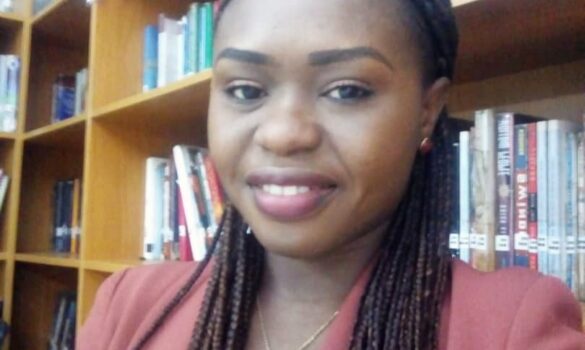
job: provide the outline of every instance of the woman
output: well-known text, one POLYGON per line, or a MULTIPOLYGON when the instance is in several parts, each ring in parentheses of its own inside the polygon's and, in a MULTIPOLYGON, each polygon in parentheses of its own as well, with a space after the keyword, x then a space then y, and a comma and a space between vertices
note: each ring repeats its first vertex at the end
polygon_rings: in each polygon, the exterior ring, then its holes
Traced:
POLYGON ((221 225, 222 235, 212 244, 216 254, 198 265, 181 263, 134 269, 115 274, 101 286, 93 309, 77 341, 80 349, 531 349, 585 349, 585 336, 579 332, 581 314, 577 303, 560 281, 518 268, 484 275, 449 257, 446 243, 451 208, 451 163, 444 107, 453 73, 458 37, 449 0, 297 0, 291 1, 233 0, 222 2, 216 34, 214 69, 209 114, 209 145, 231 203, 221 225))

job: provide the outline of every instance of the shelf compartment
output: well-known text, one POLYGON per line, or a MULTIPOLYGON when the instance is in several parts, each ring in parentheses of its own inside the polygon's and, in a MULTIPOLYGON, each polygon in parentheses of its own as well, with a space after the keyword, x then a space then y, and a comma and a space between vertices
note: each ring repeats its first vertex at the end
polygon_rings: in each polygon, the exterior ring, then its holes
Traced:
POLYGON ((18 19, 19 17, 14 14, 0 13, 0 54, 15 54, 20 56, 22 54, 23 32, 23 21, 18 19))
POLYGON ((11 326, 11 349, 46 349, 54 315, 55 305, 60 292, 77 290, 78 280, 78 270, 74 269, 24 263, 17 263, 14 278, 14 302, 11 326))
POLYGON ((82 114, 77 116, 30 131, 26 133, 24 137, 25 141, 31 143, 47 145, 78 145, 83 142, 83 138, 85 133, 86 123, 86 115, 82 114))
POLYGON ((561 2, 545 0, 483 0, 456 7, 455 13, 461 35, 455 80, 457 82, 477 81, 492 77, 515 73, 520 71, 535 69, 550 65, 557 65, 585 58, 585 11, 577 10, 583 8, 583 0, 566 0, 561 2))
POLYGON ((52 144, 25 142, 23 156, 20 207, 18 220, 17 253, 51 252, 53 248, 53 191, 55 183, 60 180, 79 178, 83 179, 84 145, 84 126, 72 140, 60 139, 59 143, 52 144))
POLYGON ((78 256, 66 253, 61 253, 43 252, 41 253, 34 253, 24 254, 20 253, 15 255, 15 260, 18 262, 23 262, 33 264, 52 266, 59 267, 74 268, 78 268, 80 264, 78 256))
POLYGON ((59 74, 73 75, 80 70, 88 66, 89 58, 89 27, 91 10, 81 1, 68 0, 56 2, 47 14, 34 21, 32 28, 32 36, 30 66, 30 78, 28 86, 27 112, 25 126, 26 132, 51 124, 51 116, 53 92, 53 85, 59 74))
POLYGON ((159 14, 163 13, 174 18, 178 18, 187 13, 192 0, 179 0, 175 1, 157 0, 147 1, 96 1, 93 6, 95 13, 94 38, 91 50, 94 82, 94 92, 92 102, 92 108, 97 109, 142 92, 143 53, 144 29, 149 24, 157 24, 159 14))

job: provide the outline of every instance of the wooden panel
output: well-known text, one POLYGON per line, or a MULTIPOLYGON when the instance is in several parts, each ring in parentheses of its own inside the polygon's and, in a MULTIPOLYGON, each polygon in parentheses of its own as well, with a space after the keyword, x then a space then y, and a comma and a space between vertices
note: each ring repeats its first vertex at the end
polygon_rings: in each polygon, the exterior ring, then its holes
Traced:
POLYGON ((82 273, 81 279, 83 282, 81 286, 79 298, 80 303, 78 313, 78 327, 84 323, 90 311, 94 301, 96 293, 103 281, 110 276, 110 273, 85 270, 82 270, 81 275, 82 273))
POLYGON ((76 146, 71 146, 38 144, 26 142, 24 151, 21 193, 18 227, 17 251, 23 253, 48 252, 52 250, 52 234, 53 192, 54 184, 59 180, 83 177, 83 157, 84 147, 82 142, 76 146))
POLYGON ((18 263, 16 268, 15 275, 15 281, 14 306, 11 331, 12 335, 11 345, 13 349, 41 350, 47 348, 47 342, 51 327, 56 303, 60 292, 67 291, 75 291, 77 287, 77 279, 78 271, 74 269, 58 268, 18 263))
POLYGON ((449 107, 451 112, 457 116, 471 116, 476 109, 495 107, 500 110, 506 110, 538 115, 549 118, 580 120, 585 110, 585 60, 562 65, 552 66, 472 83, 455 85, 450 94, 449 107))
POLYGON ((93 73, 95 80, 93 102, 93 106, 99 108, 116 101, 142 92, 143 31, 147 24, 157 24, 158 13, 163 13, 176 18, 183 15, 187 12, 191 0, 169 1, 165 0, 133 1, 101 0, 94 3, 95 18, 96 22, 92 50, 94 64, 93 73))
POLYGON ((455 8, 460 34, 460 51, 458 59, 455 80, 459 82, 476 81, 492 77, 514 73, 525 70, 530 70, 549 65, 559 64, 585 58, 585 5, 583 0, 483 0, 455 8))
POLYGON ((85 5, 85 1, 75 0, 66 0, 64 1, 55 1, 54 4, 50 5, 37 16, 33 21, 33 32, 47 41, 57 42, 62 46, 69 47, 81 51, 88 52, 89 40, 89 31, 90 7, 85 5))
MULTIPOLYGON (((13 200, 10 189, 12 185, 9 181, 9 187, 7 190, 6 196, 2 205, 0 213, 0 251, 5 252, 7 249, 8 236, 10 232, 10 221, 8 215, 8 204, 13 200)), ((0 169, 10 176, 10 181, 13 181, 14 149, 14 141, 4 140, 0 142, 0 169)))
POLYGON ((21 21, 10 19, 0 17, 0 54, 15 54, 20 56, 22 54, 21 47, 22 49, 23 31, 23 25, 21 21))

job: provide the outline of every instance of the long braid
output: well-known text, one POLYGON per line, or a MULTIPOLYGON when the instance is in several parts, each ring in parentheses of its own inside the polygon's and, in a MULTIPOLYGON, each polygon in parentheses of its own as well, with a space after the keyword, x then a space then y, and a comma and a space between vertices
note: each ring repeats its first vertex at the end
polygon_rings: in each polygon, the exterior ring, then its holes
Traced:
MULTIPOLYGON (((443 109, 433 135, 434 148, 427 156, 417 154, 406 193, 394 213, 375 266, 361 301, 349 349, 437 349, 441 305, 450 277, 450 259, 447 247, 447 240, 452 207, 451 193, 453 173, 447 121, 447 111, 443 109)), ((228 207, 221 225, 221 241, 216 237, 212 248, 202 263, 142 339, 136 349, 142 348, 152 336, 170 313, 183 299, 198 278, 216 249, 215 264, 191 339, 189 349, 205 350, 244 349, 246 343, 255 300, 262 277, 265 257, 263 249, 253 234, 245 233, 250 230, 234 207, 228 207)), ((457 48, 457 30, 451 9, 450 0, 393 0, 405 5, 412 16, 418 20, 416 29, 422 46, 424 68, 433 74, 424 81, 444 76, 452 79, 457 48)), ((222 0, 215 22, 215 26, 232 0, 222 0)))

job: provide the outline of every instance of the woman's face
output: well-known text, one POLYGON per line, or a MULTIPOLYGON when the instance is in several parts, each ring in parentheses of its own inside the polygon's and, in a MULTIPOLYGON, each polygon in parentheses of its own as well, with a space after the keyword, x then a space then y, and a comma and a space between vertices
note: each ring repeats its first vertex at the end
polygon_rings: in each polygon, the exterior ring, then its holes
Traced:
POLYGON ((215 61, 209 113, 209 135, 210 149, 227 194, 252 228, 261 244, 272 253, 299 258, 315 258, 348 248, 385 227, 405 191, 417 149, 422 139, 431 134, 437 116, 444 103, 448 82, 444 78, 425 90, 421 84, 421 69, 415 39, 399 16, 407 15, 397 4, 383 0, 233 0, 222 17, 215 40, 215 61))

